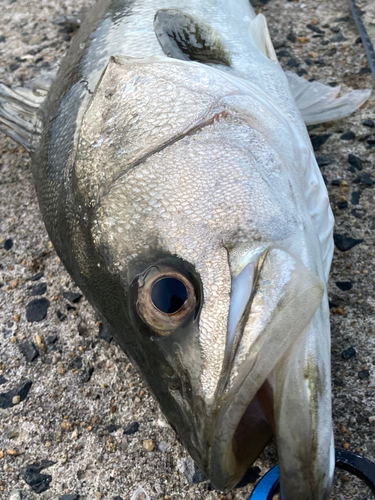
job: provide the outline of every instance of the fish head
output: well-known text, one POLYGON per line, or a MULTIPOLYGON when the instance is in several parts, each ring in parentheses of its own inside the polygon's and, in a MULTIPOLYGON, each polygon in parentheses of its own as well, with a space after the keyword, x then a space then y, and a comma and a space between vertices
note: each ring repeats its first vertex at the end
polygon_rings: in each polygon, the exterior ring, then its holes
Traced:
POLYGON ((303 197, 302 163, 310 153, 283 118, 267 105, 261 93, 200 64, 162 61, 112 60, 103 76, 85 116, 81 129, 75 169, 78 189, 90 210, 92 240, 107 270, 121 281, 125 318, 118 322, 101 305, 100 295, 94 304, 115 330, 118 342, 137 364, 165 414, 194 459, 219 489, 233 488, 275 433, 281 459, 282 488, 290 488, 289 465, 297 466, 302 492, 316 484, 328 492, 330 477, 320 477, 331 452, 326 437, 331 438, 329 393, 329 360, 326 355, 327 313, 322 297, 326 297, 319 242, 303 197), (290 431, 305 413, 296 435, 290 431), (314 456, 305 450, 314 448, 314 456), (325 354, 320 360, 316 352, 325 354))

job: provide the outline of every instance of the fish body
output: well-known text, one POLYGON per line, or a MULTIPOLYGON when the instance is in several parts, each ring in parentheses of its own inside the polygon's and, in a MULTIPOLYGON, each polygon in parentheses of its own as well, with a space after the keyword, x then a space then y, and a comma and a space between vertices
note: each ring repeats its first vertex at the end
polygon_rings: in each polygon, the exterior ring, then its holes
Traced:
POLYGON ((64 265, 104 320, 110 325, 120 346, 138 366, 166 416, 197 463, 219 490, 233 488, 275 434, 278 451, 283 499, 328 499, 335 466, 331 419, 329 314, 326 284, 333 250, 332 233, 333 222, 327 192, 317 165, 293 87, 277 61, 263 16, 256 16, 247 0, 192 0, 179 2, 178 9, 171 0, 102 0, 94 6, 73 41, 44 104, 35 134, 30 137, 35 184, 47 231, 64 265))

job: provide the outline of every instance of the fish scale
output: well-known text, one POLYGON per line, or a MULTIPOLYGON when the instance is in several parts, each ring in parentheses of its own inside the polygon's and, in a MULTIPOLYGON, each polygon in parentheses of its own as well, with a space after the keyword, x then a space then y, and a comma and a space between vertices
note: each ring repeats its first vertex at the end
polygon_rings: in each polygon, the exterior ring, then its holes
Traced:
POLYGON ((40 111, 32 93, 0 86, 0 119, 6 132, 30 150, 39 202, 50 238, 68 271, 107 324, 121 347, 138 367, 188 451, 218 489, 233 488, 275 434, 279 457, 281 490, 286 500, 326 500, 330 491, 334 464, 331 415, 329 314, 326 284, 333 250, 332 232, 333 218, 327 194, 304 123, 317 123, 347 116, 368 99, 369 91, 355 91, 338 99, 338 90, 284 73, 277 60, 263 15, 256 16, 247 0, 182 2, 177 10, 171 0, 108 0, 95 4, 76 35, 45 100, 45 87, 37 101, 44 101, 40 111))

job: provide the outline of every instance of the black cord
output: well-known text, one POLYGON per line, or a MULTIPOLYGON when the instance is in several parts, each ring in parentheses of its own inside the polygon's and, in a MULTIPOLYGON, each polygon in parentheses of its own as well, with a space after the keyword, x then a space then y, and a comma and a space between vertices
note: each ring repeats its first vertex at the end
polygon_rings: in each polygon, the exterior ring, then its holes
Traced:
POLYGON ((353 17, 354 17, 355 22, 362 40, 367 57, 369 62, 370 68, 375 80, 375 53, 373 45, 369 36, 362 21, 361 14, 362 14, 360 10, 357 5, 355 0, 349 0, 353 17))

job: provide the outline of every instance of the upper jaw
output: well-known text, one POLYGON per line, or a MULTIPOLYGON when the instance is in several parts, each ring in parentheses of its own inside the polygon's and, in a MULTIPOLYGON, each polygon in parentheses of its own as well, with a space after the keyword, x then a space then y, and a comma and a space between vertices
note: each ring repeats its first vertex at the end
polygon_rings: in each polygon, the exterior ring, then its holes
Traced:
MULTIPOLYGON (((230 336, 234 353, 228 349, 227 354, 229 358, 215 397, 215 418, 209 438, 210 446, 206 471, 215 487, 222 490, 233 488, 241 479, 274 434, 279 447, 284 445, 278 440, 279 423, 277 419, 282 415, 274 403, 281 404, 283 397, 279 392, 288 390, 287 385, 274 384, 273 372, 293 353, 293 348, 308 332, 310 323, 321 303, 324 292, 324 287, 320 280, 300 262, 289 254, 279 249, 269 249, 263 255, 262 265, 258 266, 257 285, 251 284, 252 291, 248 299, 246 321, 240 333, 230 336), (276 268, 280 268, 281 264, 290 271, 281 276, 273 274, 276 268), (259 305, 271 305, 270 298, 271 294, 274 302, 272 311, 262 309, 259 305)), ((279 455, 282 460, 288 460, 288 453, 281 453, 279 448, 279 455)), ((296 443, 297 448, 307 443, 296 443)))

